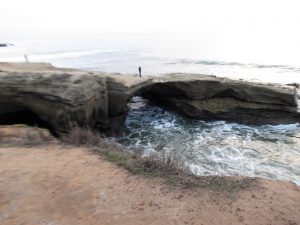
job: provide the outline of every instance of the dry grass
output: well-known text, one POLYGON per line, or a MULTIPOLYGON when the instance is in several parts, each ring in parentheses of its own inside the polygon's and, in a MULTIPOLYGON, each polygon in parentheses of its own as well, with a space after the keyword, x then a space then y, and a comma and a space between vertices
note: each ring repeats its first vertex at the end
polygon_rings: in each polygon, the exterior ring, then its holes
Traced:
POLYGON ((0 131, 0 143, 3 144, 4 142, 4 135, 5 135, 3 131, 1 129, 0 131))
POLYGON ((79 146, 94 147, 101 146, 104 144, 105 140, 104 141, 104 136, 100 135, 101 134, 88 129, 83 129, 78 127, 74 127, 69 133, 61 135, 61 141, 64 143, 69 144, 75 146, 79 146))
POLYGON ((183 188, 203 188, 222 193, 228 196, 231 196, 238 191, 244 189, 251 187, 256 180, 252 178, 238 177, 214 176, 196 176, 170 158, 159 158, 154 156, 150 157, 142 157, 137 150, 133 153, 127 151, 120 145, 109 141, 103 136, 96 132, 89 130, 81 129, 76 127, 72 131, 65 135, 63 135, 61 139, 63 143, 70 145, 81 146, 87 147, 95 153, 99 154, 109 161, 113 162, 117 165, 122 167, 134 174, 163 178, 170 185, 183 188))

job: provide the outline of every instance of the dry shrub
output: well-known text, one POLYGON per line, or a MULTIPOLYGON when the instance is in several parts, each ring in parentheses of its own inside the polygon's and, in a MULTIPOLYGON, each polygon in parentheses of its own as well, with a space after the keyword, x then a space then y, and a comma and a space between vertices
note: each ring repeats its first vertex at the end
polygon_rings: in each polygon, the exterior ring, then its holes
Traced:
POLYGON ((156 156, 142 157, 140 154, 136 153, 133 157, 135 160, 135 164, 134 168, 130 169, 135 173, 141 173, 146 175, 163 176, 177 175, 183 173, 183 167, 178 164, 173 160, 170 158, 160 158, 156 156))
POLYGON ((239 190, 249 188, 254 183, 255 179, 251 178, 218 176, 197 176, 193 174, 184 167, 171 158, 169 157, 162 157, 160 158, 156 156, 142 157, 139 151, 130 152, 126 150, 119 144, 109 141, 97 132, 90 130, 76 127, 69 132, 69 133, 62 136, 61 140, 67 144, 77 146, 84 146, 96 153, 101 154, 106 159, 132 172, 130 173, 163 178, 168 184, 179 187, 188 188, 203 188, 222 193, 228 196, 231 196, 239 190))
POLYGON ((170 158, 165 159, 161 159, 156 157, 146 157, 148 158, 137 157, 134 166, 127 169, 134 173, 146 175, 162 177, 165 181, 173 186, 188 188, 199 188, 206 189, 224 194, 228 196, 232 196, 233 194, 240 190, 249 188, 253 185, 255 180, 254 178, 242 177, 216 176, 197 176, 193 174, 187 169, 170 158))
POLYGON ((4 134, 0 129, 0 143, 3 143, 4 139, 4 134))
POLYGON ((93 131, 89 129, 84 129, 77 127, 75 127, 71 129, 71 131, 66 134, 61 135, 61 141, 67 144, 73 145, 75 146, 79 146, 96 147, 103 144, 104 142, 104 137, 98 133, 93 131))

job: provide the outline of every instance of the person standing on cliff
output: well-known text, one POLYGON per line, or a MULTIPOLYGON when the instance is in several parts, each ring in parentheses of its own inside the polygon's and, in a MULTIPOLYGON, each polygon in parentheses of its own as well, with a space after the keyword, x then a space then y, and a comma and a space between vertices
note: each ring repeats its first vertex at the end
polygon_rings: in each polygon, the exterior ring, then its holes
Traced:
POLYGON ((139 77, 141 77, 141 72, 142 70, 140 65, 138 68, 139 73, 139 77))
POLYGON ((28 57, 25 53, 24 55, 25 61, 27 63, 29 63, 28 57))

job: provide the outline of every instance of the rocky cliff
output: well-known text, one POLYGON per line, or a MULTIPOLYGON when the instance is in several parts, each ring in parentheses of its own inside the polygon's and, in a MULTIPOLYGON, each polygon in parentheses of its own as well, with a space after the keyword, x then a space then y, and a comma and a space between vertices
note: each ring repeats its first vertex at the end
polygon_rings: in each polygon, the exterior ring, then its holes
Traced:
POLYGON ((0 115, 26 110, 34 112, 39 118, 45 121, 55 130, 64 131, 75 125, 82 126, 97 127, 101 129, 117 128, 126 117, 127 103, 133 95, 141 95, 183 113, 187 116, 204 119, 225 119, 245 123, 259 124, 272 123, 270 124, 300 122, 300 114, 297 105, 297 93, 295 87, 270 84, 265 84, 246 82, 195 74, 171 74, 159 77, 140 78, 132 75, 110 74, 99 72, 89 72, 72 69, 57 68, 45 63, 0 63, 0 115))
POLYGON ((106 78, 99 76, 95 76, 73 70, 57 69, 47 64, 2 64, 0 66, 0 114, 10 109, 10 112, 17 111, 23 111, 27 110, 32 111, 56 130, 66 130, 75 124, 81 126, 93 126, 97 123, 107 123, 107 109, 108 101, 107 97, 106 78))
POLYGON ((267 124, 290 123, 299 122, 300 115, 299 113, 297 93, 296 88, 292 87, 275 84, 270 84, 256 83, 238 80, 234 80, 212 76, 193 74, 171 74, 160 78, 152 83, 153 85, 141 94, 148 98, 158 99, 177 111, 179 111, 190 117, 205 119, 223 119, 241 123, 252 124, 267 124))

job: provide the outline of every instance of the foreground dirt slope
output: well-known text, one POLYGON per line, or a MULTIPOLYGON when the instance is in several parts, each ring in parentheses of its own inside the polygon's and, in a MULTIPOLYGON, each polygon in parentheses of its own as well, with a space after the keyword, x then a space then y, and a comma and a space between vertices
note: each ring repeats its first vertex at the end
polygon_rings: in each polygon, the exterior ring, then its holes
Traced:
POLYGON ((0 225, 54 225, 125 224, 131 225, 150 224, 174 225, 179 224, 217 224, 245 224, 268 225, 284 224, 293 225, 300 223, 300 188, 290 183, 258 180, 258 185, 251 190, 239 192, 237 196, 233 199, 205 190, 183 190, 168 187, 161 180, 136 176, 100 158, 84 149, 74 148, 67 148, 53 144, 46 147, 38 147, 26 148, 18 147, 0 148, 0 225))

